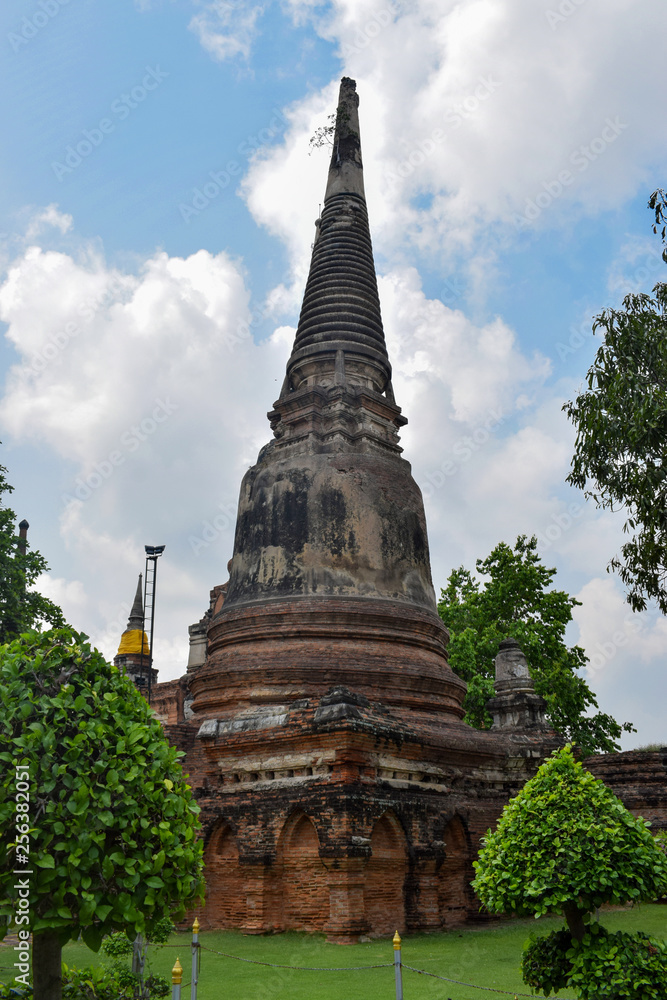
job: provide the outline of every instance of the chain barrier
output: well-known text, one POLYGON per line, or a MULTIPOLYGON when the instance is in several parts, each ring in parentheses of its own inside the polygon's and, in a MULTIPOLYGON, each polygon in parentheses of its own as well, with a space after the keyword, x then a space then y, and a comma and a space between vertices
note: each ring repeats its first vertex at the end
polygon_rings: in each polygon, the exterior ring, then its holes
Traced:
MULTIPOLYGON (((498 993, 516 998, 521 997, 527 997, 535 1000, 535 993, 525 994, 517 992, 513 990, 504 990, 496 988, 484 987, 451 979, 427 971, 414 968, 402 963, 402 968, 406 969, 417 974, 430 977, 453 984, 484 991, 498 993)), ((563 997, 558 1000, 573 1000, 573 998, 563 997)))
POLYGON ((384 963, 376 965, 370 965, 350 967, 308 967, 285 965, 254 960, 219 952, 209 948, 204 945, 199 945, 203 950, 222 957, 251 964, 274 968, 286 969, 298 971, 324 971, 328 972, 351 971, 357 971, 393 967, 393 963, 384 963))
MULTIPOLYGON (((231 960, 269 968, 297 971, 327 972, 362 971, 394 967, 396 976, 396 1000, 403 1000, 402 977, 402 969, 448 983, 470 989, 512 997, 516 1000, 520 997, 534 1000, 535 994, 525 994, 510 990, 481 986, 456 980, 404 964, 401 959, 401 939, 397 931, 393 939, 394 951, 394 962, 348 967, 322 967, 296 966, 269 962, 246 958, 218 951, 202 944, 198 939, 199 924, 197 920, 193 931, 193 982, 184 985, 192 985, 192 993, 195 1000, 200 967, 199 956, 203 951, 231 960)), ((181 979, 182 969, 178 960, 172 971, 175 975, 173 979, 173 1000, 181 1000, 181 979)), ((165 947, 181 948, 181 945, 168 945, 165 947)), ((573 1000, 565 997, 561 1000, 573 1000)))

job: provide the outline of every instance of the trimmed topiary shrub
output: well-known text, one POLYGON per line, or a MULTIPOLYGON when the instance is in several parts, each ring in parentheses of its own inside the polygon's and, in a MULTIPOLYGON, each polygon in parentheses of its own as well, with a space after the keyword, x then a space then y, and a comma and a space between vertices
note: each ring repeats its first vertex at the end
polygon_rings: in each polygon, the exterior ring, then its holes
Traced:
POLYGON ((554 753, 503 811, 496 830, 487 834, 475 866, 477 874, 472 886, 489 911, 541 915, 560 909, 568 928, 530 943, 523 962, 525 982, 547 994, 566 985, 577 989, 582 1000, 667 1000, 667 972, 665 946, 642 935, 610 935, 598 925, 589 923, 592 911, 606 903, 618 904, 658 899, 667 889, 667 855, 652 835, 648 823, 628 811, 620 800, 576 760, 571 745, 554 753))
POLYGON ((543 991, 545 996, 564 988, 567 984, 573 964, 566 954, 572 948, 572 939, 568 930, 562 929, 545 936, 531 936, 530 942, 524 951, 521 966, 524 982, 534 989, 543 991))
POLYGON ((598 924, 592 924, 583 941, 574 943, 567 956, 572 958, 572 970, 567 984, 577 990, 581 1000, 667 1000, 667 946, 641 932, 633 934, 622 932, 610 933, 598 924))

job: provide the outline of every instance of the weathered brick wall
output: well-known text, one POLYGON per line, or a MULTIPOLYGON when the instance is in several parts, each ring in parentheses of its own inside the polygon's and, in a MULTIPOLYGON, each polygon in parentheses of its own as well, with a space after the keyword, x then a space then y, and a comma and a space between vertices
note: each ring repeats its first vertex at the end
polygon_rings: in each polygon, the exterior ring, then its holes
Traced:
MULTIPOLYGON (((213 726, 208 736, 197 737, 199 722, 166 726, 168 737, 188 752, 185 764, 203 812, 207 898, 199 919, 205 927, 240 927, 249 934, 292 928, 326 933, 330 940, 345 942, 369 935, 457 926, 467 920, 484 918, 470 886, 480 839, 494 825, 504 805, 559 742, 547 732, 481 733, 449 718, 443 724, 429 714, 413 712, 403 718, 385 705, 345 692, 324 698, 303 700, 288 706, 251 709, 213 726)), ((667 829, 667 750, 655 753, 633 752, 589 758, 586 765, 619 795, 629 809, 667 829)))
POLYGON ((438 874, 438 902, 440 925, 446 928, 460 925, 466 921, 474 904, 474 896, 469 884, 474 874, 472 866, 473 851, 460 816, 454 816, 446 826, 443 832, 444 850, 444 859, 438 874))
MULTIPOLYGON (((360 935, 452 927, 483 916, 470 887, 479 840, 539 763, 539 757, 517 758, 515 745, 485 737, 486 761, 465 748, 455 752, 451 733, 448 746, 380 725, 369 731, 349 721, 315 731, 304 710, 300 724, 283 733, 251 732, 203 746, 192 726, 168 727, 169 735, 189 750, 187 763, 194 775, 205 823, 207 900, 199 918, 204 927, 240 927, 252 934, 292 928, 327 933, 331 940, 353 940, 360 935), (271 767, 262 773, 261 751, 271 767)), ((653 820, 655 828, 664 828, 667 809, 666 753, 631 752, 590 758, 586 766, 613 788, 631 810, 653 820)), ((522 743, 535 755, 537 738, 522 743)))
POLYGON ((159 683, 154 686, 151 695, 151 707, 164 725, 175 725, 183 721, 184 709, 184 701, 187 694, 187 676, 175 680, 159 683))
POLYGON ((388 811, 375 823, 370 840, 370 856, 365 867, 364 882, 365 915, 373 934, 393 934, 397 928, 402 934, 405 929, 405 882, 408 874, 406 837, 394 814, 388 811))
POLYGON ((461 723, 433 724, 433 717, 412 715, 408 723, 381 705, 344 693, 293 705, 276 716, 276 708, 258 709, 226 721, 205 723, 203 734, 194 739, 192 727, 183 727, 191 741, 186 763, 202 809, 209 886, 201 921, 204 926, 237 926, 251 934, 293 928, 325 932, 330 940, 346 942, 370 935, 453 926, 477 915, 478 906, 469 887, 477 844, 506 802, 536 768, 545 749, 545 736, 523 736, 519 741, 478 732, 461 723))
POLYGON ((449 668, 445 654, 446 630, 434 611, 370 598, 331 598, 304 597, 279 599, 242 608, 224 605, 221 614, 213 620, 209 632, 209 654, 205 665, 192 676, 191 686, 195 699, 193 708, 199 718, 224 718, 262 702, 288 706, 298 700, 320 698, 332 687, 343 684, 372 700, 404 712, 439 713, 442 721, 446 715, 461 719, 465 685, 449 668))
POLYGON ((282 912, 279 918, 279 926, 308 931, 322 931, 329 915, 328 882, 328 873, 320 857, 318 836, 312 820, 303 813, 297 812, 288 819, 280 835, 276 867, 280 885, 279 889, 282 902, 282 912))
POLYGON ((245 919, 246 906, 244 877, 239 865, 239 853, 237 841, 233 831, 229 825, 221 823, 212 835, 206 848, 204 857, 205 867, 207 906, 200 911, 200 923, 204 929, 211 927, 240 927, 245 919))
POLYGON ((667 829, 667 746, 653 752, 641 751, 629 751, 621 753, 601 755, 588 758, 585 763, 587 768, 613 790, 631 812, 651 822, 654 830, 667 829))

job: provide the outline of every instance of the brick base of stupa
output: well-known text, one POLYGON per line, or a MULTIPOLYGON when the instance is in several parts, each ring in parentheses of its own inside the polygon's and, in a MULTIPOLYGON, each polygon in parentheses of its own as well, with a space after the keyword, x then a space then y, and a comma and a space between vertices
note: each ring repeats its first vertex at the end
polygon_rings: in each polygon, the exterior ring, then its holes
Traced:
POLYGON ((185 765, 191 774, 204 824, 207 893, 205 906, 197 912, 202 928, 240 927, 245 933, 264 934, 290 929, 324 933, 334 943, 352 943, 364 936, 392 935, 395 930, 425 931, 454 926, 479 917, 479 905, 469 885, 480 838, 494 823, 505 804, 557 743, 550 732, 499 735, 477 731, 456 720, 435 726, 432 715, 412 716, 407 724, 381 705, 340 687, 319 700, 295 702, 284 712, 273 707, 249 711, 231 721, 207 720, 191 743, 185 765))

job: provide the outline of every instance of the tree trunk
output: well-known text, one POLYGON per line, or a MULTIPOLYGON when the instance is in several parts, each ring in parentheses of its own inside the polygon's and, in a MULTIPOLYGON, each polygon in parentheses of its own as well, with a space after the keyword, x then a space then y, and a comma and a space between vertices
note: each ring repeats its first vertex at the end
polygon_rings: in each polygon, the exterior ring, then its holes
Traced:
POLYGON ((145 947, 142 934, 138 934, 135 939, 133 945, 132 973, 138 977, 139 982, 134 991, 135 998, 140 998, 144 996, 144 978, 145 954, 145 947))
POLYGON ((581 942, 586 932, 586 926, 583 919, 586 910, 581 910, 574 904, 568 904, 563 906, 563 912, 571 935, 574 940, 581 942))
POLYGON ((61 959, 62 947, 58 934, 54 931, 45 931, 33 935, 33 982, 34 1000, 62 1000, 62 992, 61 959))

